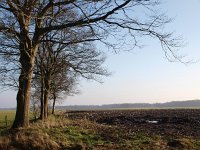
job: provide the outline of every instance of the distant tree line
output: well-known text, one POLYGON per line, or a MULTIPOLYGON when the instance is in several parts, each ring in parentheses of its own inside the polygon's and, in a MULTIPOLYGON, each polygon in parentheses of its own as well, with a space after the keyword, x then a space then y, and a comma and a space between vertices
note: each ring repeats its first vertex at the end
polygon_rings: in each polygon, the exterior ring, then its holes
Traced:
POLYGON ((180 44, 172 36, 172 34, 163 32, 163 25, 171 21, 164 14, 160 14, 156 9, 159 3, 157 0, 102 0, 17 0, 0 0, 0 7, 0 77, 2 86, 17 89, 17 106, 15 119, 12 128, 25 127, 29 126, 29 117, 30 97, 37 100, 33 104, 39 101, 40 111, 40 119, 45 120, 48 116, 48 110, 49 100, 53 99, 53 109, 56 101, 60 96, 76 93, 76 86, 80 77, 99 81, 99 77, 109 75, 108 71, 101 65, 106 60, 102 50, 96 50, 95 43, 100 42, 116 52, 130 45, 132 50, 135 46, 141 46, 137 43, 141 37, 146 37, 155 38, 160 42, 163 52, 168 59, 173 58, 180 59, 173 51, 180 44))
POLYGON ((172 109, 177 108, 199 108, 200 106, 200 100, 190 100, 186 101, 174 101, 163 103, 128 103, 114 104, 96 105, 80 105, 62 106, 57 106, 58 109, 71 110, 96 110, 113 109, 131 109, 146 108, 148 109, 163 108, 167 109, 174 108, 172 109))

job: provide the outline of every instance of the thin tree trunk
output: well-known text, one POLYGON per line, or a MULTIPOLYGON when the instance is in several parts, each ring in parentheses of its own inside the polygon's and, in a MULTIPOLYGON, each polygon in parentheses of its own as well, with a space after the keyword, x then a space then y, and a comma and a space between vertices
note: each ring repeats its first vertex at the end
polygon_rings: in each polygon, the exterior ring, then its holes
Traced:
POLYGON ((44 97, 44 119, 47 119, 48 115, 48 100, 49 94, 49 90, 45 90, 44 97))
POLYGON ((52 113, 53 115, 55 111, 55 107, 56 97, 54 93, 53 100, 52 113))
POLYGON ((48 115, 48 101, 50 90, 49 75, 46 75, 45 78, 45 83, 44 81, 45 86, 44 97, 44 119, 47 119, 48 115))
POLYGON ((37 113, 36 104, 37 103, 33 102, 33 114, 35 122, 37 119, 37 113))
POLYGON ((40 109, 40 119, 43 120, 44 120, 44 82, 43 77, 42 75, 41 82, 41 95, 40 100, 41 104, 40 109))

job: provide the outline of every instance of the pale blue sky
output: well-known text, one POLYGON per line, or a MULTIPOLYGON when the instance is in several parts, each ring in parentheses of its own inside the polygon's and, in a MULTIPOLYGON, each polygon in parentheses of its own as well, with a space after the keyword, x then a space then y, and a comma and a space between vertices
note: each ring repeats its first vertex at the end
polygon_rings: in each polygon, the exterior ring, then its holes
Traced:
MULTIPOLYGON (((105 64, 109 71, 113 72, 112 76, 103 79, 104 83, 102 84, 90 81, 82 80, 80 86, 81 94, 72 97, 68 97, 63 103, 63 105, 77 105, 81 104, 85 105, 92 104, 125 103, 146 102, 163 102, 175 100, 185 100, 200 99, 200 45, 199 47, 200 39, 200 22, 199 18, 200 12, 200 0, 165 0, 161 8, 163 11, 167 11, 168 16, 174 18, 174 21, 165 28, 169 30, 175 31, 177 35, 182 35, 188 44, 180 50, 180 54, 187 55, 187 59, 193 59, 196 63, 185 65, 178 62, 174 63, 171 63, 167 61, 158 42, 153 40, 143 42, 146 46, 141 49, 135 49, 130 52, 122 52, 119 54, 108 53, 107 60, 105 64)), ((0 99, 1 103, 0 107, 15 107, 15 100, 16 92, 7 91, 9 92, 0 93, 0 99)))

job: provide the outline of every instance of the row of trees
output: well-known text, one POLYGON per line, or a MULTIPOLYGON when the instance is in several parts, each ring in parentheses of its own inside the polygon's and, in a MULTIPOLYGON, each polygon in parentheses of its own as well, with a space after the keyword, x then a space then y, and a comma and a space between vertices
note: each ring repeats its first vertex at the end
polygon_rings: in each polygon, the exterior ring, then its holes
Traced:
MULTIPOLYGON (((102 66, 103 61, 104 63, 105 58, 102 53, 97 51, 94 46, 90 42, 84 41, 76 43, 71 42, 70 44, 63 44, 62 41, 66 38, 70 40, 71 36, 68 31, 67 33, 69 37, 66 37, 66 33, 62 36, 63 33, 56 33, 52 35, 46 35, 39 47, 37 56, 35 60, 35 65, 33 73, 33 81, 32 85, 34 86, 34 90, 33 94, 40 99, 40 119, 46 119, 48 115, 48 109, 49 99, 53 99, 53 108, 52 113, 54 113, 55 103, 58 96, 63 95, 67 95, 77 93, 75 86, 76 86, 77 81, 80 76, 89 79, 98 80, 98 76, 106 76, 110 74, 102 66), (51 40, 55 37, 59 37, 60 42, 58 43, 51 40)), ((80 33, 79 36, 83 35, 86 33, 80 33)))
POLYGON ((165 15, 159 14, 156 10, 158 4, 158 0, 66 0, 0 0, 0 69, 2 85, 4 86, 18 88, 16 116, 12 128, 25 127, 29 126, 29 107, 30 103, 31 89, 38 95, 41 103, 41 112, 40 119, 47 119, 48 103, 49 98, 57 99, 59 93, 65 92, 69 93, 73 91, 73 87, 77 80, 81 76, 89 79, 93 79, 97 80, 99 75, 108 75, 107 71, 101 66, 104 61, 104 57, 101 51, 97 51, 94 44, 98 41, 115 50, 122 49, 130 44, 133 48, 138 45, 138 40, 142 37, 146 36, 158 39, 166 56, 177 58, 172 48, 177 47, 177 44, 171 33, 164 33, 162 26, 170 21, 165 15))

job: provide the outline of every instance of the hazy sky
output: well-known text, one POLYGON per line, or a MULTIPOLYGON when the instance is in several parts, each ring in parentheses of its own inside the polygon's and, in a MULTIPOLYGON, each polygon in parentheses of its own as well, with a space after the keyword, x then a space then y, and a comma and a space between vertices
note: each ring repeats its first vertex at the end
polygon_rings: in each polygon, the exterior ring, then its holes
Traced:
MULTIPOLYGON (((82 80, 79 87, 81 94, 71 97, 67 97, 63 104, 64 105, 85 104, 83 105, 94 104, 123 103, 148 102, 163 102, 175 100, 185 100, 200 99, 200 27, 200 22, 199 18, 200 12, 200 0, 194 0, 190 1, 186 0, 166 0, 162 6, 162 10, 167 13, 169 17, 173 17, 174 19, 172 23, 165 28, 168 30, 175 31, 177 35, 182 35, 187 44, 185 47, 181 48, 179 54, 188 56, 185 59, 192 59, 197 62, 186 65, 177 62, 172 63, 167 61, 158 42, 154 40, 142 42, 147 45, 141 49, 135 49, 130 52, 122 52, 119 54, 108 53, 105 65, 113 74, 109 77, 103 79, 104 83, 102 84, 91 81, 82 80)), ((15 107, 16 103, 15 100, 16 92, 8 91, 0 94, 0 107, 15 107)))

